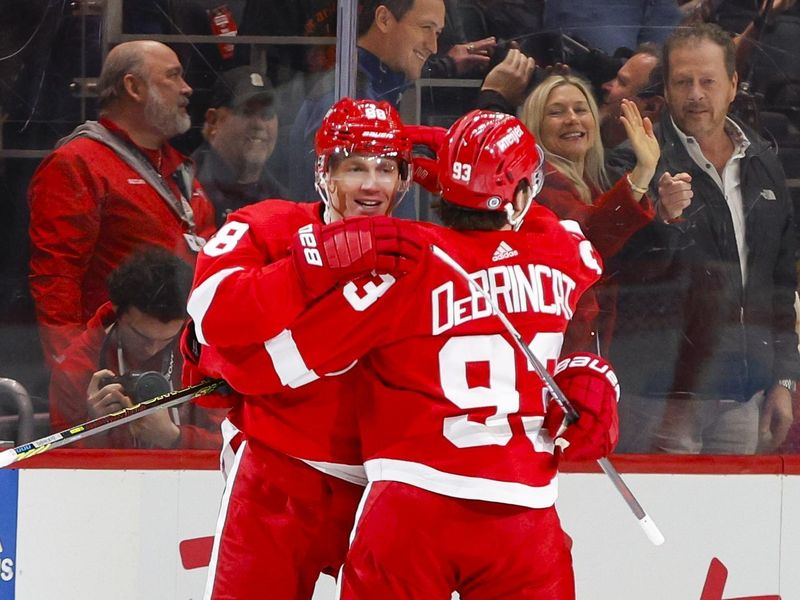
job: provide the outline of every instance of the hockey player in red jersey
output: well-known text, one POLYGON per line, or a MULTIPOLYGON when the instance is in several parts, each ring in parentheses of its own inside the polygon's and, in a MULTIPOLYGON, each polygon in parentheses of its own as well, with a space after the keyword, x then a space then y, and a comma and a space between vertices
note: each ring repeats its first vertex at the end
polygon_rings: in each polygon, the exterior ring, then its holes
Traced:
MULTIPOLYGON (((188 304, 193 326, 182 344, 189 364, 184 379, 207 375, 192 366, 203 353, 218 347, 234 348, 263 343, 280 332, 310 303, 336 283, 373 270, 397 274, 402 271, 406 249, 397 247, 403 224, 377 218, 342 221, 344 217, 389 214, 410 184, 411 148, 396 110, 385 102, 345 99, 334 105, 325 118, 315 140, 318 157, 317 183, 324 202, 299 203, 270 199, 232 213, 198 257, 194 287, 188 304), (323 240, 334 247, 353 238, 361 243, 360 254, 351 253, 334 263, 320 263, 313 277, 299 280, 288 254, 292 237, 303 225, 333 223, 323 240)), ((328 377, 298 389, 287 389, 271 395, 250 394, 251 386, 236 387, 229 418, 248 440, 239 447, 228 477, 209 571, 206 598, 269 598, 290 600, 310 598, 320 571, 336 574, 344 558, 356 508, 365 482, 352 402, 362 379, 354 368, 338 377, 328 377)))
MULTIPOLYGON (((448 599, 454 590, 466 598, 565 600, 575 597, 570 551, 556 512, 558 451, 551 435, 564 416, 547 395, 539 378, 513 346, 513 340, 484 300, 433 254, 424 255, 417 268, 401 279, 386 275, 357 279, 325 296, 285 330, 260 347, 206 354, 209 369, 238 387, 269 390, 285 387, 301 389, 360 358, 369 393, 359 401, 358 414, 368 485, 341 580, 342 599, 448 599)), ((598 256, 573 222, 560 222, 549 210, 532 204, 542 159, 532 136, 515 117, 478 111, 459 119, 448 132, 436 173, 444 191, 439 215, 447 228, 418 224, 419 232, 458 261, 509 316, 539 358, 553 370, 577 298, 602 274, 598 256), (525 218, 527 233, 515 231, 525 218)), ((611 366, 594 355, 574 355, 563 362, 554 377, 582 415, 557 444, 569 456, 592 459, 609 454, 615 443, 618 388, 611 366)), ((316 266, 305 258, 308 248, 319 248, 326 228, 311 225, 294 237, 293 260, 302 279, 311 279, 316 266)))

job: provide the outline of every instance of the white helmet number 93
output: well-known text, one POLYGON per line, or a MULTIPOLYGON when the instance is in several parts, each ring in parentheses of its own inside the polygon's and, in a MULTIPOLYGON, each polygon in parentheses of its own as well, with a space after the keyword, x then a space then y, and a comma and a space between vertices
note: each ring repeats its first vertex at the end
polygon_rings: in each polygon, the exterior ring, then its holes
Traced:
POLYGON ((452 175, 453 179, 465 182, 469 182, 471 178, 471 171, 472 167, 469 163, 454 162, 453 164, 452 175))

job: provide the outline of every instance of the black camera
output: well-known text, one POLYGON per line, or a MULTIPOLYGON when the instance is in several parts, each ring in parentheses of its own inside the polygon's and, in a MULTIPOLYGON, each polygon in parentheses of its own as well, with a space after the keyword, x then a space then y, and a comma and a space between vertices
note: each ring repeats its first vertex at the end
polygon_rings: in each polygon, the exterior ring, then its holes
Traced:
POLYGON ((114 383, 118 383, 122 385, 125 394, 129 396, 133 402, 138 404, 142 402, 170 392, 172 389, 169 380, 161 373, 154 371, 146 371, 142 372, 132 371, 122 375, 103 378, 100 383, 101 387, 114 383))
POLYGON ((590 48, 573 38, 565 34, 561 34, 556 38, 553 50, 554 54, 554 62, 560 62, 568 65, 580 75, 588 79, 594 88, 598 98, 602 98, 602 84, 614 78, 619 70, 628 58, 632 55, 632 51, 621 47, 612 55, 595 48, 590 48))
MULTIPOLYGON (((602 98, 602 84, 614 78, 622 65, 632 52, 621 48, 612 56, 598 49, 594 49, 565 34, 559 33, 542 33, 538 42, 541 47, 541 56, 537 58, 537 64, 533 75, 525 93, 526 98, 531 91, 549 75, 550 71, 541 67, 540 64, 554 65, 560 63, 569 66, 574 73, 585 78, 590 82, 597 97, 602 98)), ((504 59, 512 47, 521 48, 517 41, 500 40, 495 48, 488 69, 490 70, 504 59)))

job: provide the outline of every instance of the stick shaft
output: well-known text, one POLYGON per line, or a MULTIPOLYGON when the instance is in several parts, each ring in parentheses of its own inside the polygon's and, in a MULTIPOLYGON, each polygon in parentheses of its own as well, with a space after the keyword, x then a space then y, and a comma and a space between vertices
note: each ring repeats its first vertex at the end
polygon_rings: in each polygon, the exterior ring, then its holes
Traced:
MULTIPOLYGON (((527 358, 556 402, 566 414, 565 423, 562 428, 576 421, 580 416, 541 362, 530 349, 506 315, 502 312, 486 290, 481 287, 458 262, 435 244, 430 247, 434 255, 456 272, 468 283, 471 288, 481 295, 512 336, 518 348, 527 358)), ((656 545, 660 545, 665 540, 655 524, 647 514, 608 458, 597 459, 598 464, 611 481, 638 520, 650 540, 656 545)), ((554 437, 557 437, 564 431, 560 430, 554 437)))
POLYGON ((159 410, 179 405, 199 396, 206 395, 218 390, 226 383, 222 380, 206 380, 206 381, 150 399, 108 415, 96 418, 70 428, 0 452, 0 469, 52 449, 67 445, 110 429, 133 421, 159 410))
POLYGON ((432 250, 435 256, 441 260, 455 271, 476 291, 482 296, 511 335, 519 349, 526 355, 531 366, 543 381, 551 394, 566 416, 566 425, 570 424, 578 420, 579 414, 568 399, 558 387, 550 374, 545 367, 535 356, 520 334, 507 317, 494 302, 489 294, 471 278, 465 269, 448 254, 439 247, 432 245, 432 250))

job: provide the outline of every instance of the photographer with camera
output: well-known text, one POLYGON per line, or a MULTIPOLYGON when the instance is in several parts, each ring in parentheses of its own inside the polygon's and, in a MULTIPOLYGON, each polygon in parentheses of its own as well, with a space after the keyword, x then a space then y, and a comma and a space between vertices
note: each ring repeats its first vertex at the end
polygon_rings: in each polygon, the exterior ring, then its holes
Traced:
MULTIPOLYGON (((153 247, 131 254, 110 276, 108 282, 110 301, 100 307, 87 324, 87 329, 68 346, 64 360, 54 367, 50 388, 50 419, 53 430, 58 431, 85 421, 110 414, 170 391, 179 386, 182 361, 177 342, 186 320, 186 303, 193 276, 192 269, 176 256, 163 249, 153 247)), ((83 446, 115 448, 220 448, 219 424, 223 415, 188 403, 176 408, 159 411, 86 440, 83 446)))

